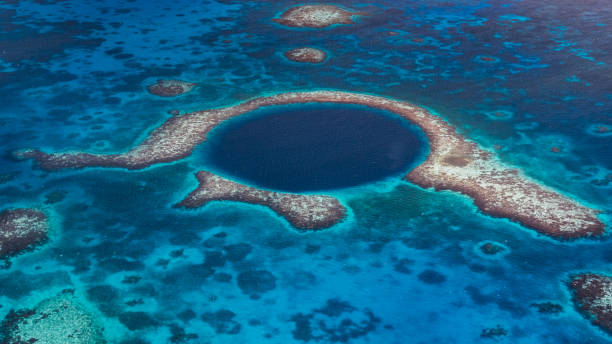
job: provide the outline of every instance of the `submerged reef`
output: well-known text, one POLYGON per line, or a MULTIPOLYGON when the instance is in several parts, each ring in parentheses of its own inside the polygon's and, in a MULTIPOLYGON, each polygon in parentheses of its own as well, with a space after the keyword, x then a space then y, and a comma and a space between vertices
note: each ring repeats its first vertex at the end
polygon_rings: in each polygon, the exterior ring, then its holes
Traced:
POLYGON ((274 19, 272 20, 279 24, 291 27, 312 28, 325 28, 332 25, 343 24, 353 24, 354 22, 352 18, 354 16, 363 15, 366 13, 358 12, 350 12, 333 5, 304 5, 300 6, 294 7, 281 14, 280 18, 274 19))
POLYGON ((345 343, 350 343, 375 331, 381 322, 380 318, 367 308, 360 309, 343 300, 337 299, 328 299, 326 304, 321 308, 312 310, 308 313, 298 313, 291 316, 290 321, 295 324, 295 328, 292 333, 295 340, 306 342, 345 343))
POLYGON ((481 243, 478 244, 478 250, 482 253, 489 256, 495 256, 499 254, 507 251, 506 247, 499 243, 488 241, 487 242, 481 243))
POLYGON ((6 210, 0 212, 0 259, 4 259, 18 254, 26 250, 31 249, 47 240, 49 227, 47 217, 39 210, 24 208, 6 210))
POLYGON ((152 94, 163 97, 174 97, 188 92, 192 90, 196 85, 195 83, 191 83, 180 80, 157 80, 157 83, 147 86, 147 90, 152 94))
POLYGON ((315 64, 324 62, 328 55, 323 51, 315 48, 307 47, 303 47, 290 50, 285 52, 284 55, 287 59, 297 62, 315 64))
MULTIPOLYGON (((221 122, 266 106, 311 103, 327 103, 363 105, 395 113, 420 127, 428 138, 430 153, 425 161, 407 174, 404 179, 424 188, 456 191, 473 199, 475 204, 482 212, 495 217, 507 218, 546 235, 564 239, 602 235, 606 226, 597 218, 598 210, 587 207, 564 195, 531 179, 520 171, 501 162, 490 152, 456 132, 455 128, 441 118, 422 108, 409 103, 378 96, 336 91, 314 91, 309 92, 291 92, 256 98, 230 107, 199 111, 171 118, 155 130, 140 144, 124 153, 115 154, 67 153, 49 154, 33 149, 17 151, 14 156, 20 159, 36 159, 42 169, 50 170, 99 166, 141 169, 157 163, 176 161, 189 155, 197 145, 205 141, 209 132, 221 122)), ((226 188, 226 180, 214 179, 226 188)), ((205 183, 208 188, 216 187, 214 183, 205 183)), ((259 199, 257 204, 265 203, 259 199)), ((330 224, 326 221, 322 221, 326 225, 330 224)))
POLYGON ((56 296, 42 301, 33 309, 11 310, 0 326, 0 342, 8 344, 32 343, 61 344, 97 344, 106 343, 102 335, 102 329, 96 325, 94 319, 84 307, 76 301, 72 290, 65 290, 56 296))
POLYGON ((263 190, 244 185, 225 179, 206 171, 201 171, 196 174, 200 186, 177 205, 192 208, 198 207, 215 200, 225 200, 243 202, 267 206, 279 215, 285 218, 295 227, 301 229, 318 229, 330 227, 345 217, 346 209, 338 200, 330 196, 318 195, 307 195, 284 193, 263 190))
POLYGON ((612 135, 612 128, 609 124, 605 124, 597 123, 599 124, 594 124, 589 126, 587 130, 588 133, 594 136, 597 136, 604 137, 612 135))
POLYGON ((563 307, 559 304, 551 302, 543 302, 539 303, 533 303, 529 306, 534 307, 535 307, 539 313, 546 314, 558 314, 563 312, 563 307))
POLYGON ((486 328, 481 331, 480 337, 483 338, 487 338, 494 339, 502 337, 508 335, 508 331, 500 325, 499 324, 495 326, 497 327, 490 328, 486 328))
POLYGON ((574 298, 574 302, 581 312, 593 323, 601 327, 609 333, 612 333, 612 277, 593 273, 586 273, 573 276, 569 284, 574 298))

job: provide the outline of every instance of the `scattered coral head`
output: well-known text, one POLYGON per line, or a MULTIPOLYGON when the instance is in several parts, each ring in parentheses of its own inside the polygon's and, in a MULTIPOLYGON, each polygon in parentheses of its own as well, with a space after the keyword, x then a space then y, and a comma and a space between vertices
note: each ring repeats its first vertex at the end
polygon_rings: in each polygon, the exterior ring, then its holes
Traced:
POLYGON ((174 97, 191 91, 196 85, 195 83, 186 82, 181 80, 163 80, 159 79, 161 80, 157 80, 157 83, 147 86, 147 90, 152 94, 163 97, 174 97))
POLYGON ((325 61, 327 54, 323 51, 315 48, 305 47, 301 47, 303 48, 298 48, 290 50, 285 52, 284 55, 287 59, 297 62, 317 64, 325 61))

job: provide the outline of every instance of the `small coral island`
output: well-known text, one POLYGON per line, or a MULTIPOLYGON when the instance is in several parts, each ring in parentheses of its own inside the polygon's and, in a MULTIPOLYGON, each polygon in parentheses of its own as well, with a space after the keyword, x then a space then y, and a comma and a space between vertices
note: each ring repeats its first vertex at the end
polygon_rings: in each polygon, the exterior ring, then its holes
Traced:
POLYGON ((5 259, 17 255, 46 241, 48 237, 48 229, 49 227, 47 218, 43 212, 34 209, 21 208, 6 210, 0 212, 0 259, 5 259))
POLYGON ((188 92, 192 90, 196 85, 195 83, 186 82, 181 80, 156 80, 158 81, 154 84, 147 86, 147 90, 152 94, 162 97, 174 97, 188 92))
POLYGON ((295 62, 316 64, 324 62, 327 56, 327 55, 324 51, 314 48, 306 47, 298 48, 287 51, 283 54, 286 58, 295 62))
POLYGON ((318 229, 330 227, 345 217, 346 209, 338 200, 332 197, 321 195, 307 195, 282 193, 258 189, 240 184, 220 177, 206 171, 200 171, 195 175, 201 185, 177 205, 192 208, 198 207, 215 200, 225 200, 243 202, 267 206, 281 216, 285 217, 294 227, 301 229, 318 229))
POLYGON ((333 5, 304 5, 300 6, 294 7, 281 14, 280 18, 273 19, 274 22, 285 26, 303 28, 325 28, 332 25, 343 24, 353 24, 354 22, 353 17, 366 14, 361 12, 352 12, 345 10, 333 5))
POLYGON ((80 303, 76 301, 72 290, 68 289, 54 297, 44 300, 32 309, 11 310, 0 325, 0 342, 9 344, 30 343, 69 344, 97 344, 106 343, 102 335, 102 328, 96 325, 93 318, 80 303))
POLYGON ((586 317, 609 333, 612 333, 612 277, 590 273, 575 275, 571 280, 569 284, 573 294, 575 304, 586 317))
MULTIPOLYGON (((98 166, 140 169, 159 163, 175 161, 190 155, 195 147, 205 141, 209 132, 223 121, 267 106, 312 103, 354 104, 368 106, 394 113, 414 123, 422 129, 429 141, 430 153, 425 162, 415 168, 405 176, 406 180, 424 188, 455 191, 470 197, 481 211, 492 216, 507 218, 546 235, 564 239, 602 235, 606 226, 597 218, 598 210, 587 207, 568 197, 531 179, 515 168, 508 166, 496 159, 492 152, 485 150, 456 132, 455 128, 443 119, 422 108, 409 103, 378 96, 337 91, 314 91, 310 92, 291 92, 256 98, 230 107, 199 111, 171 118, 155 130, 141 143, 127 152, 118 154, 64 153, 49 154, 33 149, 17 151, 14 156, 20 159, 36 159, 42 168, 49 170, 98 166)), ((276 211, 289 219, 288 208, 277 207, 276 211)), ((205 183, 210 188, 216 187, 214 183, 205 183)), ((264 202, 260 200, 256 203, 269 205, 269 201, 264 202)), ((304 227, 315 228, 314 224, 304 227)), ((234 192, 232 197, 239 199, 234 192)), ((305 195, 303 197, 321 197, 305 195)), ((250 199, 249 195, 242 199, 250 199)))

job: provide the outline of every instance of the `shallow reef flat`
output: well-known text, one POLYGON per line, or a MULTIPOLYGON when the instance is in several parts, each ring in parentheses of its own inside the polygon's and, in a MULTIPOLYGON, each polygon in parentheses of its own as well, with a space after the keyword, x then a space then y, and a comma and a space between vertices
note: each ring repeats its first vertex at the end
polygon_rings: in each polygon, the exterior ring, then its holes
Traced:
POLYGON ((177 205, 192 208, 202 206, 211 201, 220 200, 236 201, 266 206, 287 219, 291 225, 299 229, 320 229, 332 226, 346 216, 346 208, 335 198, 323 195, 308 195, 285 193, 263 190, 240 184, 218 176, 206 171, 201 171, 196 174, 200 186, 177 205))
POLYGON ((39 210, 26 208, 20 208, 16 209, 11 209, 0 212, 0 259, 5 259, 11 256, 17 255, 40 244, 45 242, 48 238, 49 225, 46 215, 39 210))
POLYGON ((572 277, 569 286, 573 294, 576 307, 589 319, 595 324, 599 326, 609 333, 612 333, 612 277, 600 274, 590 273, 584 273, 572 277))
POLYGON ((102 335, 102 329, 96 324, 92 315, 75 299, 73 290, 68 289, 53 297, 44 300, 32 309, 11 310, 0 325, 0 342, 8 344, 33 343, 62 344, 97 344, 106 343, 102 335))
POLYGON ((273 19, 274 22, 285 26, 303 28, 325 28, 333 25, 344 24, 354 24, 353 16, 364 15, 366 13, 358 12, 351 12, 338 7, 334 5, 302 5, 290 9, 281 14, 280 18, 273 19))
POLYGON ((598 210, 587 207, 564 195, 529 178, 520 171, 501 162, 494 155, 461 135, 449 123, 425 109, 409 103, 379 96, 328 90, 307 92, 292 92, 257 98, 229 107, 200 111, 172 118, 153 131, 145 141, 125 153, 117 154, 63 153, 48 154, 37 150, 22 150, 14 153, 16 157, 22 159, 35 158, 43 169, 52 170, 66 168, 78 168, 91 166, 120 167, 131 169, 141 169, 157 163, 176 161, 189 155, 197 145, 205 141, 209 132, 221 122, 266 106, 311 103, 357 104, 388 111, 407 119, 421 128, 429 140, 430 152, 426 160, 406 175, 404 179, 424 188, 455 191, 470 196, 481 211, 491 216, 507 218, 546 235, 564 239, 602 235, 606 226, 597 218, 598 210))

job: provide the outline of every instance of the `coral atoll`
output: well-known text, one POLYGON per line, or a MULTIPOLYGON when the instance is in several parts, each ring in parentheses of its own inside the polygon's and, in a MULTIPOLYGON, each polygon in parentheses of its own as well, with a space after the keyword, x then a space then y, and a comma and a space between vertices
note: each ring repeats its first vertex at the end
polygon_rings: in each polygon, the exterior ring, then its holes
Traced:
POLYGON ((157 163, 174 161, 188 156, 196 146, 206 140, 207 134, 221 122, 266 106, 311 103, 327 103, 364 105, 394 113, 418 125, 429 139, 430 152, 426 160, 406 175, 404 179, 424 188, 456 191, 470 197, 481 211, 492 216, 507 218, 544 234, 560 238, 588 237, 603 234, 605 226, 597 217, 598 211, 583 205, 564 195, 531 179, 520 171, 501 162, 490 152, 459 134, 448 122, 424 109, 409 103, 378 96, 336 91, 314 91, 310 92, 292 92, 257 98, 229 107, 195 112, 171 118, 149 135, 143 142, 127 152, 119 154, 63 153, 48 154, 35 150, 22 150, 14 153, 17 158, 32 158, 37 160, 43 169, 77 168, 91 166, 121 167, 131 169, 141 169, 157 163))

